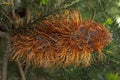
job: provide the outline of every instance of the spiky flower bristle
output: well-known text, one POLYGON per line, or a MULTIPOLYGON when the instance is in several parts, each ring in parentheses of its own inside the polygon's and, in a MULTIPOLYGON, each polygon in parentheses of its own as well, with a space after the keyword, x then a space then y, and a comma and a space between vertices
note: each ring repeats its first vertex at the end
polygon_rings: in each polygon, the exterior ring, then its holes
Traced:
POLYGON ((41 22, 43 23, 36 24, 33 26, 37 27, 33 30, 29 30, 29 32, 25 32, 24 34, 18 33, 15 35, 11 37, 13 52, 12 56, 12 60, 20 60, 24 63, 30 62, 33 66, 38 67, 42 66, 45 67, 51 67, 49 66, 58 67, 64 67, 68 66, 72 64, 75 65, 84 64, 85 66, 90 65, 90 62, 92 53, 97 52, 101 57, 102 53, 102 48, 106 46, 110 43, 111 39, 111 34, 108 29, 103 26, 100 24, 90 20, 82 21, 81 21, 77 19, 76 21, 66 19, 60 20, 45 20, 41 22))

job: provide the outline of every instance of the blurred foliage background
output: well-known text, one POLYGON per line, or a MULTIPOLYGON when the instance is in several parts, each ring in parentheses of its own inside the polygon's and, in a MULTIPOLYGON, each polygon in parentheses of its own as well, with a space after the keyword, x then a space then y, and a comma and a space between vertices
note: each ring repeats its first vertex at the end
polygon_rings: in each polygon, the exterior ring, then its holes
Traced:
MULTIPOLYGON (((83 20, 90 19, 95 19, 93 20, 102 24, 109 29, 112 34, 113 39, 109 46, 105 47, 103 50, 103 52, 105 56, 105 60, 103 61, 97 61, 91 64, 91 66, 85 67, 81 66, 81 65, 77 67, 71 66, 65 68, 61 68, 57 70, 51 69, 36 68, 30 67, 27 72, 26 77, 27 79, 25 80, 120 80, 120 0, 73 0, 14 0, 14 7, 11 3, 12 0, 0 0, 0 30, 11 33, 11 28, 17 28, 22 27, 25 25, 30 26, 30 25, 38 22, 51 15, 56 14, 62 10, 65 9, 72 11, 72 10, 76 10, 81 13, 83 20), (27 8, 28 11, 32 11, 28 14, 24 16, 21 19, 20 14, 18 18, 14 17, 13 11, 12 13, 13 8, 18 9, 18 10, 21 9, 27 8), (24 23, 22 24, 21 25, 21 20, 24 23), (19 22, 15 22, 15 20, 17 21, 19 22), (20 21, 20 25, 19 23, 20 21)), ((17 64, 14 62, 9 61, 8 68, 8 80, 21 80, 21 79, 17 64)), ((1 80, 2 66, 2 61, 5 48, 4 39, 0 38, 0 78, 1 80)), ((65 13, 60 13, 63 14, 65 13)))

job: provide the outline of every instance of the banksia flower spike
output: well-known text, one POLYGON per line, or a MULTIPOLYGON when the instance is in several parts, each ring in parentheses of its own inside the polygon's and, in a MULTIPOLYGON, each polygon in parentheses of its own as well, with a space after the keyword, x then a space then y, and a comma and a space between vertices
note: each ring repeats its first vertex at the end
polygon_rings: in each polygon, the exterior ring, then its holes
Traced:
POLYGON ((32 66, 39 67, 41 66, 46 67, 54 66, 52 67, 65 67, 71 65, 71 64, 74 65, 84 64, 85 66, 90 65, 90 62, 92 53, 97 52, 99 56, 102 56, 102 52, 101 50, 110 43, 111 39, 111 34, 108 29, 103 26, 100 24, 90 20, 82 21, 80 21, 77 17, 76 21, 74 20, 69 20, 68 18, 59 20, 56 18, 52 18, 52 20, 49 20, 49 18, 38 24, 33 25, 36 27, 36 28, 27 32, 26 32, 23 34, 18 32, 17 34, 12 37, 11 36, 13 50, 12 59, 13 60, 18 60, 18 59, 24 63, 30 62, 32 66))

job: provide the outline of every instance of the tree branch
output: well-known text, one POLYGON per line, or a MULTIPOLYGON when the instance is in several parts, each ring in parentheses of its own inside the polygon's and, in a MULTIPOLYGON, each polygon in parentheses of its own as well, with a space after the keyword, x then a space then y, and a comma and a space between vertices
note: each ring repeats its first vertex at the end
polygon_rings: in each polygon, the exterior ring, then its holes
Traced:
POLYGON ((10 37, 9 34, 4 32, 0 31, 0 37, 7 39, 6 40, 7 47, 6 48, 3 59, 3 67, 2 76, 2 80, 7 80, 7 72, 8 60, 9 54, 11 51, 10 41, 10 37))
POLYGON ((9 34, 5 32, 0 31, 0 37, 7 39, 9 39, 9 34))

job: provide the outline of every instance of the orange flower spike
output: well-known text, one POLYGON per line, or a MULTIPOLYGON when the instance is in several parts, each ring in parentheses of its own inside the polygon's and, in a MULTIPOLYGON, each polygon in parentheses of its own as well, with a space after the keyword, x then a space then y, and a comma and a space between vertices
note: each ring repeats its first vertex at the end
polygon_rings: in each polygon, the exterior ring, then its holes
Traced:
POLYGON ((58 21, 58 16, 57 18, 52 16, 52 18, 49 18, 49 17, 44 21, 41 23, 35 25, 36 29, 34 30, 30 30, 28 33, 27 30, 24 34, 18 33, 12 37, 11 38, 12 42, 12 46, 14 50, 14 53, 11 55, 12 59, 12 60, 21 59, 23 56, 24 62, 30 61, 32 66, 39 67, 39 66, 46 67, 52 66, 55 67, 66 67, 72 64, 73 64, 76 66, 77 66, 82 63, 85 67, 86 66, 90 65, 91 60, 91 56, 93 52, 97 51, 100 57, 102 55, 102 51, 101 50, 110 43, 111 39, 111 35, 108 29, 98 23, 89 20, 87 21, 80 21, 78 17, 79 16, 78 13, 74 12, 73 11, 73 16, 71 13, 70 16, 65 16, 68 18, 60 19, 58 21))

